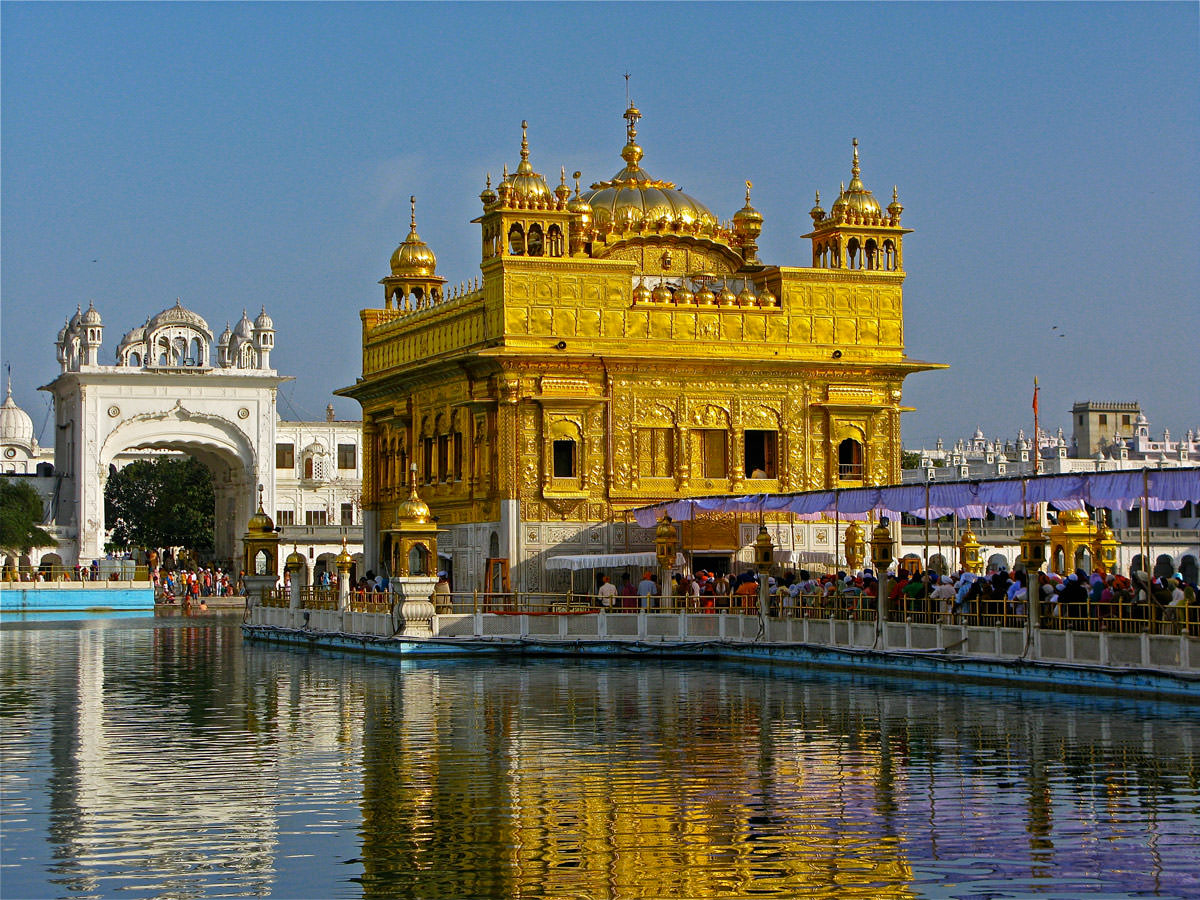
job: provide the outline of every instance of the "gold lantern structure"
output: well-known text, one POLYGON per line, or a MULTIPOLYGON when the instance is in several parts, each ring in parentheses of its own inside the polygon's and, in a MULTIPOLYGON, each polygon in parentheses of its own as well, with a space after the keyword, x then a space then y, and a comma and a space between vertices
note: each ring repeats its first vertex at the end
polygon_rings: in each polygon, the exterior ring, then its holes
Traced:
POLYGON ((967 571, 976 575, 982 574, 984 566, 981 550, 981 546, 969 524, 959 538, 960 566, 967 571))
POLYGON ((847 565, 850 570, 855 571, 861 568, 866 555, 865 537, 862 527, 856 522, 851 522, 844 532, 844 543, 847 565))

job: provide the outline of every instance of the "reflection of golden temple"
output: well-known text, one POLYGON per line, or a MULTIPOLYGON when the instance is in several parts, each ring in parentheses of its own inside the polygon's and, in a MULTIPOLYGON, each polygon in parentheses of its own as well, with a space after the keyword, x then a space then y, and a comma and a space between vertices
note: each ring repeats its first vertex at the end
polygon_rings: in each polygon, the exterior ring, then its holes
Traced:
MULTIPOLYGON (((724 223, 703 202, 643 170, 636 129, 642 113, 630 103, 620 171, 586 190, 567 186, 565 169, 553 189, 535 169, 524 123, 518 168, 481 192, 481 278, 445 290, 434 253, 416 234, 415 216, 384 280, 383 308, 362 310, 363 378, 338 393, 359 400, 364 412, 366 569, 393 559, 380 540, 405 498, 408 468, 416 465, 423 494, 435 513, 454 563, 456 590, 475 588, 487 558, 509 558, 520 590, 543 588, 547 552, 579 543, 590 553, 649 548, 654 537, 625 524, 624 511, 658 500, 743 491, 764 492, 890 483, 899 479, 901 389, 907 374, 938 367, 905 357, 903 335, 903 210, 897 198, 884 210, 861 180, 857 141, 853 149, 852 178, 828 213, 814 206, 809 266, 766 265, 757 256, 764 218, 749 201, 724 223)), ((709 541, 732 553, 744 547, 736 534, 709 541)))

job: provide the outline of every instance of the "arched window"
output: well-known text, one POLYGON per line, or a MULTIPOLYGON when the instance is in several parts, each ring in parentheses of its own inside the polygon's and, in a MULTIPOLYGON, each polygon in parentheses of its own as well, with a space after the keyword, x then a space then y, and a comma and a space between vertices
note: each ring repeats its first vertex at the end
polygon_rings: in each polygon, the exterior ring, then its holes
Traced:
POLYGON ((543 232, 539 225, 535 224, 530 226, 527 238, 527 253, 531 256, 542 256, 544 248, 543 232))
POLYGON ((840 443, 838 450, 839 480, 862 480, 864 469, 863 448, 860 442, 851 438, 847 438, 840 443))
POLYGON ((304 460, 304 478, 310 480, 314 478, 314 458, 310 456, 304 460))
POLYGON ((552 257, 561 257, 564 252, 564 241, 562 232, 559 226, 555 224, 550 226, 547 231, 548 247, 548 255, 552 257))
POLYGON ((1051 571, 1061 575, 1067 574, 1066 565, 1065 552, 1062 545, 1056 545, 1053 551, 1051 571))
POLYGON ((524 232, 520 224, 513 224, 509 230, 509 254, 516 256, 525 255, 525 241, 524 232))
POLYGON ((133 367, 141 367, 141 358, 140 353, 134 352, 129 355, 128 364, 133 367))
POLYGON ((857 238, 852 238, 847 245, 846 251, 848 268, 855 269, 859 267, 861 263, 860 254, 860 244, 857 238))
POLYGON ((883 243, 884 257, 884 265, 887 271, 895 271, 897 264, 894 241, 888 240, 883 243))
POLYGON ((864 254, 864 264, 866 269, 873 270, 879 268, 878 255, 878 248, 875 239, 868 239, 865 245, 864 254))

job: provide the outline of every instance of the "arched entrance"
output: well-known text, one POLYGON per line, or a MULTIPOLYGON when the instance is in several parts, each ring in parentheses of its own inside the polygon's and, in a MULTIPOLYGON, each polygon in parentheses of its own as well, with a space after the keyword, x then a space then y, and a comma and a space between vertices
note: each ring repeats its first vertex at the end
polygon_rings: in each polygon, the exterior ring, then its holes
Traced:
MULTIPOLYGON (((117 456, 128 451, 163 450, 185 454, 204 465, 212 474, 215 499, 212 561, 235 572, 240 569, 242 534, 256 506, 258 483, 269 484, 268 472, 258 473, 256 453, 236 426, 215 416, 179 415, 179 406, 165 416, 141 417, 121 423, 108 436, 101 447, 98 469, 105 477, 97 477, 95 486, 82 485, 84 494, 92 486, 99 498, 95 511, 94 526, 82 531, 80 538, 80 556, 100 557, 105 532, 104 509, 104 487, 110 465, 117 456)), ((272 499, 264 497, 264 503, 270 504, 272 499)))

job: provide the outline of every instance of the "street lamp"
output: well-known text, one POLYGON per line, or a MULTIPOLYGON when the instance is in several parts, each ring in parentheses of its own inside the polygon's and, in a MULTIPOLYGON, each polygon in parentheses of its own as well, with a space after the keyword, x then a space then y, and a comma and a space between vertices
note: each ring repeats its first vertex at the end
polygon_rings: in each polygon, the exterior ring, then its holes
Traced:
POLYGON ((1028 625, 1030 629, 1038 627, 1040 621, 1038 572, 1045 561, 1046 539, 1035 504, 1034 515, 1028 518, 1019 541, 1021 549, 1021 558, 1026 574, 1026 586, 1028 625))
POLYGON ((770 535, 764 524, 760 524, 760 528, 754 543, 754 559, 755 567, 759 575, 759 613, 761 618, 765 619, 768 607, 768 575, 773 563, 773 555, 774 549, 770 535))
POLYGON ((665 593, 671 569, 674 564, 676 554, 677 538, 675 524, 669 515, 665 514, 656 527, 655 534, 655 547, 657 560, 660 571, 660 592, 665 593))
POLYGON ((881 518, 879 524, 874 528, 871 540, 871 552, 877 578, 877 627, 881 633, 886 620, 889 595, 888 572, 894 558, 895 542, 890 532, 887 518, 881 518))
POLYGON ((845 530, 844 543, 847 565, 852 572, 860 569, 866 554, 865 539, 862 527, 856 522, 851 522, 845 530))

